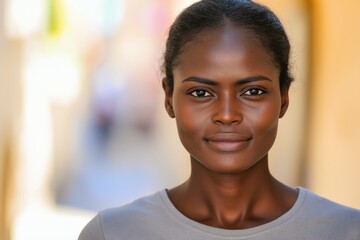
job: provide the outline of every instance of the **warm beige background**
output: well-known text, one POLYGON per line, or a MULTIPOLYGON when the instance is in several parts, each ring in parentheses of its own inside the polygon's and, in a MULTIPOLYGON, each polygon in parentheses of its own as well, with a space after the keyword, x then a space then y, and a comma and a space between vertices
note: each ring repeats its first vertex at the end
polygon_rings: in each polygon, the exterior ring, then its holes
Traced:
POLYGON ((8 41, 5 36, 4 29, 4 1, 0 1, 0 239, 8 240, 12 220, 14 219, 11 203, 15 201, 13 198, 13 183, 15 170, 14 166, 17 160, 18 153, 19 131, 19 121, 21 113, 21 108, 20 104, 21 100, 20 83, 20 68, 21 42, 16 40, 12 41, 8 41))
POLYGON ((304 1, 296 0, 291 1, 273 0, 263 0, 259 1, 270 7, 280 18, 288 34, 292 47, 291 57, 292 71, 295 81, 292 85, 290 91, 290 104, 287 112, 284 117, 279 123, 279 130, 276 142, 270 153, 270 166, 273 173, 276 177, 290 185, 296 186, 302 184, 303 178, 304 158, 306 131, 306 125, 308 90, 308 68, 309 48, 310 44, 308 39, 309 31, 308 27, 309 23, 308 9, 304 1))
POLYGON ((311 39, 313 44, 312 48, 311 83, 310 87, 309 112, 310 129, 307 142, 308 150, 307 166, 308 172, 308 186, 313 190, 332 199, 354 207, 360 208, 360 113, 360 96, 359 92, 360 86, 360 2, 356 0, 342 1, 317 0, 311 2, 313 23, 312 35, 311 39))

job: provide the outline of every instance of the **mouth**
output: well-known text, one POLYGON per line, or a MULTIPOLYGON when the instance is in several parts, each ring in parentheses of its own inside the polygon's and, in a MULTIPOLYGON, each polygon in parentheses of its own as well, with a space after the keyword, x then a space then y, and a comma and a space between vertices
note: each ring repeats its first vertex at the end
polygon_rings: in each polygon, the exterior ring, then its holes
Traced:
POLYGON ((209 145, 209 147, 216 151, 223 152, 230 152, 239 151, 244 149, 249 145, 250 141, 253 138, 246 136, 245 136, 235 133, 221 133, 213 135, 204 138, 205 142, 209 145))

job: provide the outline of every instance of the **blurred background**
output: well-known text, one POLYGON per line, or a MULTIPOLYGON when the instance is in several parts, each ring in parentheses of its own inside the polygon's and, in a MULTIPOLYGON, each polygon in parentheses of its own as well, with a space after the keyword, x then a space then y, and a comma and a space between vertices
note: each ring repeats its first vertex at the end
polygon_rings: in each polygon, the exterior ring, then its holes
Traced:
MULTIPOLYGON (((142 196, 164 188, 171 188, 187 179, 189 172, 189 157, 179 142, 174 121, 166 116, 164 111, 160 69, 166 36, 169 26, 179 12, 194 1, 187 0, 0 0, 0 240, 76 239, 82 228, 100 209, 122 205, 142 196)), ((292 68, 296 80, 291 88, 289 112, 281 121, 277 142, 271 152, 271 170, 275 176, 292 186, 303 186, 330 199, 360 209, 360 125, 360 61, 360 1, 348 0, 340 4, 334 0, 260 0, 276 12, 283 22, 292 42, 292 68)))

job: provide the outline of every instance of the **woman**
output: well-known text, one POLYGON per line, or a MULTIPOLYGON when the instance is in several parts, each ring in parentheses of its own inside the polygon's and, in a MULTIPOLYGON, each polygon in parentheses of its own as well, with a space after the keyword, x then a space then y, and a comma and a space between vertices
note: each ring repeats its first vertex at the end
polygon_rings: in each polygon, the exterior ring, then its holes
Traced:
POLYGON ((191 162, 191 176, 186 182, 170 190, 164 190, 119 208, 102 211, 85 227, 80 236, 80 240, 111 239, 251 239, 255 240, 308 239, 360 239, 360 211, 342 206, 320 197, 303 188, 293 188, 285 185, 278 181, 271 175, 268 165, 268 153, 276 138, 278 121, 285 113, 289 104, 288 92, 292 79, 289 70, 289 59, 290 45, 285 32, 278 18, 267 8, 251 1, 239 0, 204 0, 194 4, 183 11, 172 25, 168 37, 165 54, 163 87, 165 92, 165 107, 170 117, 175 118, 181 142, 189 153, 191 162))

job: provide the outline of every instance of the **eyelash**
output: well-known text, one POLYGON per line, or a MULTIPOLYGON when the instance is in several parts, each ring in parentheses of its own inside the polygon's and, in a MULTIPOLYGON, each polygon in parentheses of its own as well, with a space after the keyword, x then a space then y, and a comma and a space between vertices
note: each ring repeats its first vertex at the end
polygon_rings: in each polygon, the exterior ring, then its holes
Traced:
MULTIPOLYGON (((199 98, 205 98, 215 96, 207 90, 203 89, 194 89, 196 90, 189 91, 188 94, 194 97, 199 98), (201 95, 203 96, 200 96, 201 95)), ((247 90, 240 94, 240 96, 257 96, 262 95, 268 92, 264 90, 256 87, 252 87, 254 88, 245 89, 247 90), (257 91, 257 93, 253 94, 251 92, 253 91, 257 91)))
POLYGON ((194 97, 199 98, 204 98, 211 97, 214 95, 212 94, 208 91, 203 89, 197 89, 190 91, 188 94, 194 97), (196 95, 200 93, 201 92, 202 92, 206 95, 200 96, 196 95))
POLYGON ((248 89, 241 94, 241 96, 257 96, 267 93, 265 90, 255 87, 248 89), (252 91, 257 91, 257 94, 252 95, 251 92, 252 91))

